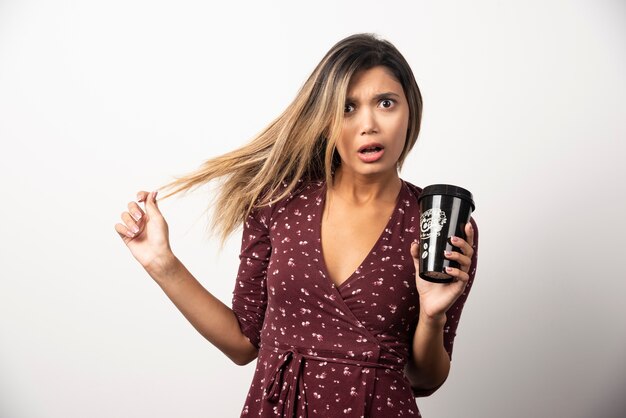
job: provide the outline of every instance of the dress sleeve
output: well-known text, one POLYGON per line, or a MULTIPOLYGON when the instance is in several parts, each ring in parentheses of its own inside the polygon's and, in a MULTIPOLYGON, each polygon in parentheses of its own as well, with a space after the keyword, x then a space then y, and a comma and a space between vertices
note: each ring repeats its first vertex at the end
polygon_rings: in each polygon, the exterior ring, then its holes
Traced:
MULTIPOLYGON (((444 347, 452 361, 453 342, 455 338, 457 329, 463 308, 473 284, 477 266, 478 246, 478 229, 475 221, 472 217, 470 221, 474 230, 474 251, 469 272, 469 281, 464 291, 446 313, 447 320, 444 326, 444 347)), ((435 392, 443 383, 435 388, 425 390, 417 389, 413 388, 414 397, 423 397, 428 396, 435 392)))
POLYGON ((253 210, 243 224, 243 232, 240 256, 240 261, 232 302, 232 309, 239 323, 242 332, 258 350, 260 342, 260 336, 267 304, 266 274, 271 252, 271 245, 269 233, 270 213, 270 206, 253 210))

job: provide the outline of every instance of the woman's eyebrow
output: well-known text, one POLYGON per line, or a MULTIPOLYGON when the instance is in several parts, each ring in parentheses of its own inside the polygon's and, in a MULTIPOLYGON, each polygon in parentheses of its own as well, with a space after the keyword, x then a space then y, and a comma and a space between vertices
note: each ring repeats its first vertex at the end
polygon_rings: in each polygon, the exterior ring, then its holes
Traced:
MULTIPOLYGON (((390 91, 387 92, 379 93, 374 96, 372 100, 377 101, 385 98, 392 97, 400 98, 400 95, 394 92, 390 91)), ((346 102, 352 103, 358 101, 353 97, 348 96, 347 98, 346 96, 346 102)))

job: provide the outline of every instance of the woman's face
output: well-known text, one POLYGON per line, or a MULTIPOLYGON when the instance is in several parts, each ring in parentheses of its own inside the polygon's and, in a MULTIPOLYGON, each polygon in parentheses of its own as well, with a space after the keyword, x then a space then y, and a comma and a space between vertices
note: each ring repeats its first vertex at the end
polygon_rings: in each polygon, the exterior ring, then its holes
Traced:
POLYGON ((369 177, 382 174, 397 173, 396 165, 404 147, 408 130, 409 108, 402 86, 386 67, 379 66, 357 72, 352 78, 349 84, 344 112, 344 122, 340 137, 335 146, 341 158, 341 169, 344 174, 348 172, 369 177))

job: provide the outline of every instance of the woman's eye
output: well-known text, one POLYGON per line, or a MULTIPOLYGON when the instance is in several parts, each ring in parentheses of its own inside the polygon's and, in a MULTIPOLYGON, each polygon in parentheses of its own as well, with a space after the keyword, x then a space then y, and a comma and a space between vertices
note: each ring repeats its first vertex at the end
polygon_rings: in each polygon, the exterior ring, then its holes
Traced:
POLYGON ((380 104, 384 108, 389 108, 393 106, 393 101, 389 99, 383 99, 380 104))
POLYGON ((344 113, 349 113, 353 111, 354 111, 354 106, 351 104, 346 104, 344 108, 344 113))

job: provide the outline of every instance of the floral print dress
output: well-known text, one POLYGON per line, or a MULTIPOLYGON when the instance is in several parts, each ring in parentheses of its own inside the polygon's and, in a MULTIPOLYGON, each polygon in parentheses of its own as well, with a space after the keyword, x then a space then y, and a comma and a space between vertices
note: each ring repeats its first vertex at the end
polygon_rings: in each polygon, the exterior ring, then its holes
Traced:
MULTIPOLYGON (((289 196, 276 204, 254 210, 244 223, 240 261, 232 305, 242 331, 259 350, 255 372, 241 417, 420 417, 414 397, 429 395, 437 389, 422 391, 412 389, 403 371, 408 360, 412 338, 419 317, 419 297, 415 284, 415 269, 410 252, 410 244, 419 238, 419 188, 403 180, 394 210, 382 234, 356 271, 338 287, 330 279, 321 250, 321 221, 326 195, 326 182, 301 183, 289 196)), ((444 346, 450 356, 461 312, 472 285, 476 267, 476 251, 470 271, 470 280, 464 292, 449 310, 444 330, 444 346)), ((477 245, 478 231, 472 219, 477 245)))

